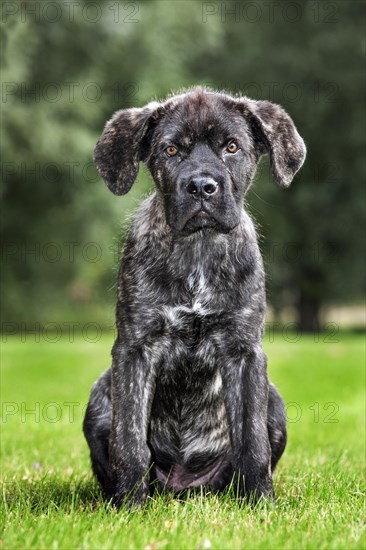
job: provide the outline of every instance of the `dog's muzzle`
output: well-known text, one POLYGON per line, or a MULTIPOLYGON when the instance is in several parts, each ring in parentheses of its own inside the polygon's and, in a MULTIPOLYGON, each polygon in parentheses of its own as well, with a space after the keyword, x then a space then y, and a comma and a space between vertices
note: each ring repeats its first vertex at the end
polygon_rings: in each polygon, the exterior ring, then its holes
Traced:
POLYGON ((185 187, 185 192, 195 201, 195 207, 185 227, 185 230, 192 231, 198 230, 204 227, 215 227, 219 224, 210 211, 209 204, 210 200, 219 192, 219 184, 212 177, 192 177, 185 187))

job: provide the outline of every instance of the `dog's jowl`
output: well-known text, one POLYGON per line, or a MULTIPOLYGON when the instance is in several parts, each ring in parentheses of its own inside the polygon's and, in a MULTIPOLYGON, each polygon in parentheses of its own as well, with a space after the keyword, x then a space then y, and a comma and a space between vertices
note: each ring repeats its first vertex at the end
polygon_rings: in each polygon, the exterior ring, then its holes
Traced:
POLYGON ((84 422, 84 432, 90 448, 93 469, 106 495, 118 506, 126 500, 131 504, 143 503, 152 487, 178 491, 201 486, 220 492, 232 482, 238 497, 273 497, 272 474, 286 444, 286 424, 284 404, 276 388, 268 381, 265 355, 262 349, 265 303, 264 273, 253 224, 243 205, 243 197, 252 181, 260 156, 269 153, 274 181, 286 188, 303 163, 306 151, 303 141, 287 113, 278 105, 196 88, 158 103, 154 102, 144 107, 118 111, 107 124, 96 146, 94 156, 96 167, 112 192, 118 195, 127 193, 136 179, 140 160, 146 164, 154 179, 156 190, 139 208, 127 238, 119 273, 116 321, 118 335, 112 350, 112 365, 93 386, 84 422))

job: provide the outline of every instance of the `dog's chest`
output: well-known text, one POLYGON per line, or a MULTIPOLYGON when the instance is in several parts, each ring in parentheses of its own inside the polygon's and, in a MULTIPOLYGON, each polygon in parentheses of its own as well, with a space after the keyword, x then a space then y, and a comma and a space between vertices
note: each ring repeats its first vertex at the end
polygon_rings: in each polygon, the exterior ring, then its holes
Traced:
POLYGON ((200 473, 228 454, 230 448, 228 425, 222 390, 222 380, 212 340, 205 333, 209 324, 210 305, 205 299, 204 288, 202 292, 197 292, 190 304, 164 308, 166 323, 166 332, 173 340, 173 351, 164 358, 160 367, 152 408, 149 439, 156 463, 166 471, 177 465, 183 466, 186 473, 192 472, 200 473))
POLYGON ((199 472, 205 469, 219 458, 227 454, 229 447, 229 439, 227 418, 222 395, 222 379, 218 370, 208 373, 187 362, 172 370, 168 367, 157 383, 151 415, 149 442, 153 449, 155 462, 168 472, 174 465, 183 465, 188 471, 199 472))

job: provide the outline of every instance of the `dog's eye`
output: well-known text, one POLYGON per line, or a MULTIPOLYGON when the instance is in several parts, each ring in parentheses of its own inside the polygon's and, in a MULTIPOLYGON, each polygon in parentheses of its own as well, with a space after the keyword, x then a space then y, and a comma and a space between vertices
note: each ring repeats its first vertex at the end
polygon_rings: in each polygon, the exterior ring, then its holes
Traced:
POLYGON ((165 148, 164 152, 170 157, 171 157, 176 155, 178 151, 176 147, 174 146, 169 146, 165 148))
POLYGON ((233 141, 230 141, 226 148, 226 152, 231 153, 236 153, 238 149, 238 145, 233 141))

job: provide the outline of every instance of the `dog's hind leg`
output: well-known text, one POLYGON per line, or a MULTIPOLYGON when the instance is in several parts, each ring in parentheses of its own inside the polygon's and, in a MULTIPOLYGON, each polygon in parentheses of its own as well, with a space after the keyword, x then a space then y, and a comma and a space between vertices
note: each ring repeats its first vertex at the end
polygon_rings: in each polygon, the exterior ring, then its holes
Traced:
POLYGON ((269 387, 268 410, 268 418, 267 422, 268 428, 269 438, 271 449, 271 468, 273 472, 285 448, 287 440, 286 421, 286 413, 284 403, 276 387, 270 383, 269 387))
POLYGON ((95 383, 92 389, 83 424, 83 428, 84 434, 90 448, 90 452, 93 471, 107 496, 110 494, 110 478, 109 453, 108 449, 112 418, 111 397, 111 369, 108 369, 95 383))

